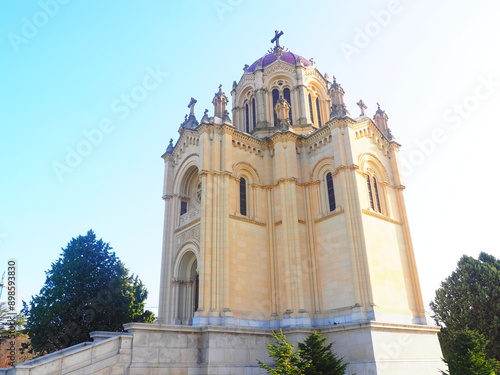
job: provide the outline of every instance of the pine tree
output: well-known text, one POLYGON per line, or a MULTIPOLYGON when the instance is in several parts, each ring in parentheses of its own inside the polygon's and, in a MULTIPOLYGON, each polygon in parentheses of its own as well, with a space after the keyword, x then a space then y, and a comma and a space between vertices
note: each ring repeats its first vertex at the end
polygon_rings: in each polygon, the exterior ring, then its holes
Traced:
POLYGON ((332 350, 333 342, 325 346, 326 340, 320 333, 312 332, 303 343, 298 343, 299 354, 303 361, 311 364, 308 368, 303 370, 305 375, 344 375, 346 372, 347 364, 343 362, 342 358, 337 357, 332 350))
POLYGON ((301 375, 305 374, 303 369, 308 368, 309 364, 304 362, 300 357, 297 352, 294 352, 294 345, 289 343, 286 337, 280 329, 280 333, 273 332, 273 337, 275 340, 275 344, 266 344, 268 350, 269 356, 274 359, 276 368, 271 367, 258 360, 261 368, 265 369, 268 374, 275 375, 301 375))
POLYGON ((137 277, 129 276, 127 270, 108 244, 97 238, 91 229, 85 236, 80 236, 71 240, 58 259, 46 273, 46 281, 39 294, 34 297, 24 311, 28 318, 26 328, 30 338, 33 352, 40 354, 45 354, 89 340, 91 331, 123 331, 123 323, 135 321, 150 322, 155 318, 151 312, 144 312, 144 302, 147 297, 147 292, 143 284, 137 277))
POLYGON ((440 338, 445 358, 447 350, 449 334, 458 331, 468 328, 481 333, 489 341, 486 350, 488 357, 500 360, 500 260, 486 253, 481 253, 477 259, 464 255, 459 261, 456 269, 446 280, 441 283, 441 287, 436 291, 435 299, 430 305, 435 314, 434 318, 442 330, 440 338))
POLYGON ((448 351, 445 361, 449 367, 449 372, 441 372, 445 375, 493 375, 500 370, 500 363, 494 359, 486 359, 486 351, 487 341, 481 333, 468 329, 463 330, 454 331, 449 334, 448 351))

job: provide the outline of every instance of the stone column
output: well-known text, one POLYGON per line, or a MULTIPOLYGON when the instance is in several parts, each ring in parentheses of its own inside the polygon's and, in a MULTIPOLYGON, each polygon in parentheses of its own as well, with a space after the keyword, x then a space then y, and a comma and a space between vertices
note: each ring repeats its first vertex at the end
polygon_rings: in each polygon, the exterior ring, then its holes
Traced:
POLYGON ((298 85, 295 88, 298 104, 298 112, 296 115, 296 119, 293 124, 301 125, 312 124, 312 115, 310 112, 308 97, 309 92, 305 83, 305 68, 297 68, 298 85))
POLYGON ((264 87, 259 89, 255 90, 254 95, 255 93, 256 105, 256 128, 268 127, 269 125, 266 117, 267 107, 267 91, 264 87))

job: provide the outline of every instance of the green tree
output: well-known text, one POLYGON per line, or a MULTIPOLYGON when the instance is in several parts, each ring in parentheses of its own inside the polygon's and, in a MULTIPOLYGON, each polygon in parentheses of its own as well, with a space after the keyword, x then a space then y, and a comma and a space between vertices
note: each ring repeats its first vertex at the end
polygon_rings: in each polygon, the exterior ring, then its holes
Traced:
POLYGON ((294 352, 294 345, 289 343, 285 335, 280 330, 280 333, 273 332, 273 337, 275 340, 275 344, 266 344, 268 351, 270 357, 274 359, 276 368, 271 367, 258 360, 258 362, 261 368, 265 369, 268 374, 277 375, 301 375, 305 374, 303 369, 308 368, 309 364, 304 362, 297 352, 294 352))
POLYGON ((303 370, 305 375, 344 375, 346 372, 347 364, 343 363, 343 359, 336 356, 332 349, 333 343, 326 345, 326 339, 320 333, 312 332, 303 343, 298 343, 299 354, 303 361, 303 362, 311 364, 308 368, 303 370))
POLYGON ((445 375, 493 375, 500 369, 499 362, 494 359, 486 359, 486 351, 487 341, 481 333, 467 329, 454 331, 449 334, 448 351, 445 361, 448 366, 449 372, 441 372, 445 375))
POLYGON ((0 302, 0 342, 6 337, 13 335, 17 335, 21 334, 21 330, 26 323, 26 317, 22 313, 12 314, 9 307, 6 302, 0 302))
POLYGON ((28 318, 26 326, 31 342, 32 350, 38 354, 45 354, 89 340, 89 333, 93 331, 123 331, 123 324, 129 322, 150 322, 155 319, 151 312, 144 312, 144 302, 147 297, 147 291, 138 277, 130 276, 127 270, 108 244, 97 238, 91 229, 85 236, 79 236, 70 241, 56 262, 52 263, 50 270, 46 271, 46 281, 39 294, 35 296, 24 310, 28 318))
POLYGON ((6 336, 9 329, 7 323, 7 321, 9 317, 8 313, 9 311, 7 304, 5 302, 1 302, 0 305, 0 341, 6 336))
POLYGON ((440 337, 445 359, 450 345, 451 334, 467 328, 481 333, 489 341, 486 347, 487 357, 500 359, 500 260, 488 254, 482 252, 477 259, 464 255, 459 261, 455 271, 441 283, 441 287, 436 292, 435 300, 430 304, 433 311, 436 322, 443 330, 440 337))

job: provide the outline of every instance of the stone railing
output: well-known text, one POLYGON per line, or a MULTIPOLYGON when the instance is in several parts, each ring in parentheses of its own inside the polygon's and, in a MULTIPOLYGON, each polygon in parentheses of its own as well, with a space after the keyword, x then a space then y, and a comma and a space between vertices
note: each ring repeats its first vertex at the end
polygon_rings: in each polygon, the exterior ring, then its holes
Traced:
POLYGON ((180 221, 179 226, 181 227, 191 222, 200 217, 200 208, 194 208, 185 213, 181 216, 180 217, 180 221))
POLYGON ((105 373, 116 373, 117 369, 128 366, 131 360, 132 346, 132 336, 126 333, 98 332, 93 335, 95 342, 85 342, 50 354, 21 363, 13 367, 7 368, 0 368, 0 375, 46 375, 61 374, 76 371, 83 374, 97 373, 100 371, 108 371, 105 373))

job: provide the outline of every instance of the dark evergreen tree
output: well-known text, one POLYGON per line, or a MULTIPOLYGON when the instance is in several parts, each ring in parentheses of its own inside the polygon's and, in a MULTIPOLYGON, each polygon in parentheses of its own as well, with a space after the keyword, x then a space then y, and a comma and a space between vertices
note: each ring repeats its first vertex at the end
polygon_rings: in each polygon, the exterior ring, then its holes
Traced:
POLYGON ((294 345, 289 342, 281 330, 280 333, 272 333, 276 344, 266 344, 268 349, 269 356, 274 359, 275 365, 271 367, 259 361, 260 367, 265 369, 269 374, 276 375, 344 375, 346 371, 347 365, 343 360, 335 355, 332 349, 333 343, 326 345, 326 339, 321 334, 314 332, 309 335, 304 342, 298 343, 298 350, 294 352, 294 345))
POLYGON ((97 240, 95 235, 91 229, 85 236, 79 236, 71 240, 57 261, 52 264, 50 270, 46 271, 46 281, 39 294, 34 297, 24 311, 28 318, 26 326, 34 353, 42 354, 48 353, 89 340, 89 333, 93 331, 122 331, 124 322, 151 322, 155 319, 151 312, 144 312, 144 302, 147 297, 147 292, 143 284, 137 277, 129 276, 128 271, 112 250, 108 243, 104 243, 101 239, 97 240))
POLYGON ((326 339, 320 333, 312 332, 303 343, 298 343, 299 354, 303 361, 303 362, 311 364, 302 372, 306 375, 343 375, 346 373, 347 363, 343 363, 343 359, 336 356, 332 349, 333 343, 326 345, 326 339))
POLYGON ((457 268, 446 280, 441 283, 441 287, 436 291, 436 297, 430 305, 435 314, 434 319, 443 328, 440 337, 444 355, 446 359, 450 341, 451 333, 467 329, 472 329, 482 334, 489 341, 486 351, 489 358, 500 359, 500 261, 494 257, 485 253, 481 253, 478 259, 465 255, 459 260, 457 268))
POLYGON ((449 372, 441 372, 445 375, 493 375, 500 370, 499 362, 494 359, 486 359, 486 351, 487 341, 481 333, 471 330, 465 329, 463 330, 454 331, 449 334, 448 351, 445 361, 447 363, 449 372))
POLYGON ((300 357, 298 353, 294 351, 294 345, 289 342, 281 330, 280 333, 273 332, 273 337, 275 340, 275 344, 266 344, 268 351, 270 357, 274 359, 275 364, 274 368, 269 366, 258 360, 261 368, 265 369, 268 374, 275 375, 304 375, 304 368, 308 368, 309 364, 304 362, 300 357))

